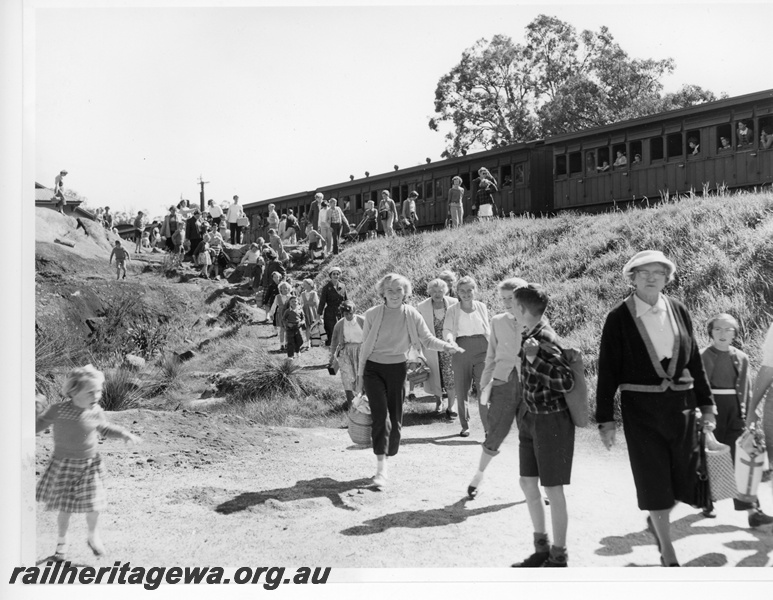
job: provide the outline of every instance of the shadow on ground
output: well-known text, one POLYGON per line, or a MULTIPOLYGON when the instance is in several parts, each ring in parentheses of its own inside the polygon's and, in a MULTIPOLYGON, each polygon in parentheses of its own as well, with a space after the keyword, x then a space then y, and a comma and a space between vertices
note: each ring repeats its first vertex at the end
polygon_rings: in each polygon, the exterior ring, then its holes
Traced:
MULTIPOLYGON (((709 527, 695 526, 697 522, 706 520, 700 513, 684 517, 673 522, 671 529, 673 542, 690 536, 742 532, 753 535, 756 540, 741 540, 725 543, 724 546, 734 550, 756 551, 738 562, 737 567, 756 567, 765 566, 773 549, 773 534, 765 530, 739 527, 730 525, 720 525, 709 527)), ((657 556, 656 542, 655 538, 646 527, 642 530, 621 536, 608 536, 600 540, 601 548, 596 550, 596 554, 604 556, 617 556, 631 553, 635 546, 655 546, 653 555, 657 556)), ((681 565, 685 567, 716 567, 728 565, 728 557, 720 552, 709 552, 681 565)), ((631 564, 627 566, 646 566, 631 564)))
POLYGON ((460 523, 472 517, 502 510, 521 504, 525 504, 525 500, 518 502, 492 505, 470 510, 465 508, 469 498, 464 498, 452 504, 441 508, 423 510, 398 512, 368 520, 361 525, 354 526, 341 531, 343 535, 352 536, 369 535, 379 533, 394 527, 415 528, 436 527, 460 523))
POLYGON ((223 514, 230 514, 242 511, 270 500, 282 502, 316 498, 328 498, 335 507, 347 510, 353 509, 342 501, 340 495, 346 492, 360 488, 365 488, 372 485, 371 479, 365 478, 347 481, 339 481, 326 477, 309 480, 299 480, 294 486, 286 488, 279 488, 265 491, 243 493, 217 506, 214 511, 223 514))

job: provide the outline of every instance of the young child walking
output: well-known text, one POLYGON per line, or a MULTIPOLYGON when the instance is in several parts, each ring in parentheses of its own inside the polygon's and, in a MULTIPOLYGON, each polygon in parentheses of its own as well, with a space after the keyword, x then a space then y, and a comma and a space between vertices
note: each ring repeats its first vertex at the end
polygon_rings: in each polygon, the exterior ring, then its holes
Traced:
POLYGON ((115 256, 116 262, 116 268, 117 280, 121 278, 121 271, 125 280, 126 276, 125 260, 130 260, 130 253, 123 248, 120 240, 116 240, 115 245, 111 253, 109 260, 109 264, 112 264, 113 257, 115 256))
POLYGON ((106 551, 101 539, 98 527, 99 514, 106 507, 106 496, 103 482, 105 473, 97 447, 99 434, 108 437, 117 437, 133 443, 140 443, 142 439, 119 426, 108 424, 104 411, 99 405, 104 383, 104 375, 90 364, 70 371, 63 387, 63 394, 70 399, 54 404, 45 409, 40 401, 36 401, 36 434, 53 425, 54 448, 53 457, 37 485, 35 500, 46 503, 47 510, 59 510, 58 521, 58 537, 54 560, 61 561, 65 559, 67 548, 67 533, 72 513, 86 513, 88 532, 87 544, 96 556, 104 555, 106 551))
POLYGON ((283 317, 284 312, 288 305, 288 302, 291 296, 292 286, 286 281, 282 281, 277 285, 278 293, 274 298, 273 302, 269 311, 268 318, 272 319, 279 337, 280 347, 280 351, 286 351, 285 341, 286 333, 283 317))
POLYGON ((299 304, 297 296, 290 296, 282 317, 283 324, 286 331, 287 342, 286 346, 288 358, 293 359, 296 352, 300 352, 303 345, 303 339, 301 333, 301 329, 305 324, 304 316, 299 304))
POLYGON ((312 327, 316 324, 319 319, 317 309, 319 302, 319 297, 312 279, 307 278, 302 281, 303 289, 300 296, 302 308, 306 325, 305 334, 305 342, 310 350, 312 344, 311 338, 312 332, 312 327))
POLYGON ((567 567, 566 537, 568 525, 568 516, 564 488, 570 481, 574 447, 575 429, 563 394, 573 388, 574 376, 569 364, 562 354, 558 336, 549 325, 544 315, 550 298, 539 284, 529 284, 514 291, 516 321, 523 331, 523 340, 520 353, 522 398, 527 410, 523 411, 519 425, 519 452, 520 484, 525 496, 534 531, 534 553, 512 567, 567 567), (544 505, 539 486, 540 482, 544 488, 550 503, 550 512, 554 543, 550 545, 546 526, 544 505))
MULTIPOLYGON (((702 360, 717 410, 716 427, 713 433, 718 442, 729 445, 732 457, 735 463, 736 440, 742 435, 745 425, 744 416, 751 394, 751 378, 749 358, 745 353, 731 345, 735 339, 740 328, 738 321, 731 314, 721 313, 712 317, 706 325, 712 343, 701 351, 702 360)), ((735 510, 747 510, 749 527, 753 528, 773 523, 773 518, 761 511, 758 498, 738 495, 733 499, 735 510)), ((709 519, 717 516, 713 510, 704 510, 702 514, 709 519)))

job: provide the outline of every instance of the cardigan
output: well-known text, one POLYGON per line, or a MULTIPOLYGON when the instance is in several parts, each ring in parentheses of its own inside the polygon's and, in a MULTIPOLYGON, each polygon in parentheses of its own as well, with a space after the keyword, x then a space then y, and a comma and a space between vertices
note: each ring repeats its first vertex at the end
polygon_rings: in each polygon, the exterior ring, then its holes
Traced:
MULTIPOLYGON (((444 350, 451 345, 434 336, 415 307, 403 304, 402 309, 407 319, 409 337, 412 347, 422 356, 422 346, 432 350, 444 350)), ((384 314, 385 304, 380 304, 369 309, 364 313, 363 340, 360 352, 358 371, 358 376, 363 376, 365 365, 374 348, 384 314)))
POLYGON ((483 390, 494 378, 503 381, 507 381, 512 370, 516 367, 520 372, 520 363, 517 359, 522 344, 522 334, 514 318, 506 312, 493 317, 491 321, 491 331, 489 339, 484 369, 481 376, 480 386, 483 390))
POLYGON ((598 365, 598 378, 596 398, 596 419, 598 423, 614 421, 614 399, 618 387, 625 386, 620 392, 635 391, 631 386, 646 386, 652 392, 664 391, 669 388, 694 389, 697 405, 702 408, 715 406, 697 344, 694 338, 691 318, 685 306, 679 301, 666 296, 674 319, 675 331, 674 353, 664 378, 660 373, 663 369, 659 362, 655 365, 649 348, 642 335, 643 325, 635 319, 627 303, 632 301, 630 297, 613 308, 608 315, 602 331, 598 365))
MULTIPOLYGON (((445 317, 443 333, 444 339, 448 340, 449 333, 455 342, 457 336, 461 309, 461 303, 456 303, 449 307, 445 317)), ((484 335, 488 341, 490 335, 490 325, 487 307, 483 302, 473 300, 473 309, 481 315, 484 326, 484 335)))
MULTIPOLYGON (((440 369, 438 353, 434 351, 429 351, 425 353, 426 364, 430 369, 430 375, 428 380, 423 383, 424 391, 428 394, 438 396, 442 396, 442 390, 440 378, 440 369)), ((418 304, 416 307, 430 330, 434 332, 434 309, 432 303, 432 298, 427 298, 418 304)), ((446 312, 451 305, 458 303, 458 300, 449 296, 444 296, 443 300, 446 312)))
MULTIPOLYGON (((745 415, 748 404, 751 394, 751 383, 749 373, 750 362, 748 356, 743 352, 730 345, 728 351, 737 375, 736 380, 735 388, 741 415, 745 415)), ((701 350, 701 356, 705 370, 707 379, 710 383, 715 364, 715 354, 710 350, 711 346, 701 350)))

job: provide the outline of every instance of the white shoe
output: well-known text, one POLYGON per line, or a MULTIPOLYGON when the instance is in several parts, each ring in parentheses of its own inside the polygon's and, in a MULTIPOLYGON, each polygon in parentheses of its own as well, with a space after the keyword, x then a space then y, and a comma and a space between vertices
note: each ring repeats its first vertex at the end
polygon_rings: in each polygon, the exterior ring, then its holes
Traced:
POLYGON ((386 477, 382 474, 381 473, 377 473, 373 478, 373 485, 378 488, 382 488, 386 486, 387 482, 387 481, 386 477))

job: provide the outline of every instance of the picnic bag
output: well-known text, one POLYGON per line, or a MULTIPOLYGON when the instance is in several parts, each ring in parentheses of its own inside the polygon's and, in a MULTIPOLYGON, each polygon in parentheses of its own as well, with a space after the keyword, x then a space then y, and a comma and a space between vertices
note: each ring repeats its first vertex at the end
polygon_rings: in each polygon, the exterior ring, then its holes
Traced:
POLYGON ((353 443, 360 445, 370 445, 372 440, 372 418, 367 397, 361 394, 353 399, 351 407, 347 414, 348 420, 348 433, 353 443))
POLYGON ((750 429, 745 429, 743 433, 736 441, 735 464, 735 481, 739 499, 748 502, 754 502, 757 498, 757 489, 761 481, 766 461, 766 451, 764 433, 753 425, 750 429))
POLYGON ((698 425, 698 451, 699 455, 696 470, 696 478, 692 506, 708 511, 713 510, 713 503, 711 499, 711 494, 707 464, 705 442, 705 433, 702 426, 698 425))
POLYGON ((322 345, 322 328, 319 322, 316 322, 309 326, 310 345, 313 347, 322 345))
POLYGON ((730 447, 717 441, 712 431, 706 431, 705 436, 705 448, 707 466, 712 502, 734 497, 736 493, 735 474, 730 447))
POLYGON ((237 226, 242 227, 250 226, 249 225, 249 218, 245 216, 244 216, 237 218, 237 226))
POLYGON ((415 385, 423 383, 429 379, 430 375, 430 370, 426 363, 420 360, 419 362, 413 363, 411 362, 406 375, 406 379, 411 383, 415 385))

